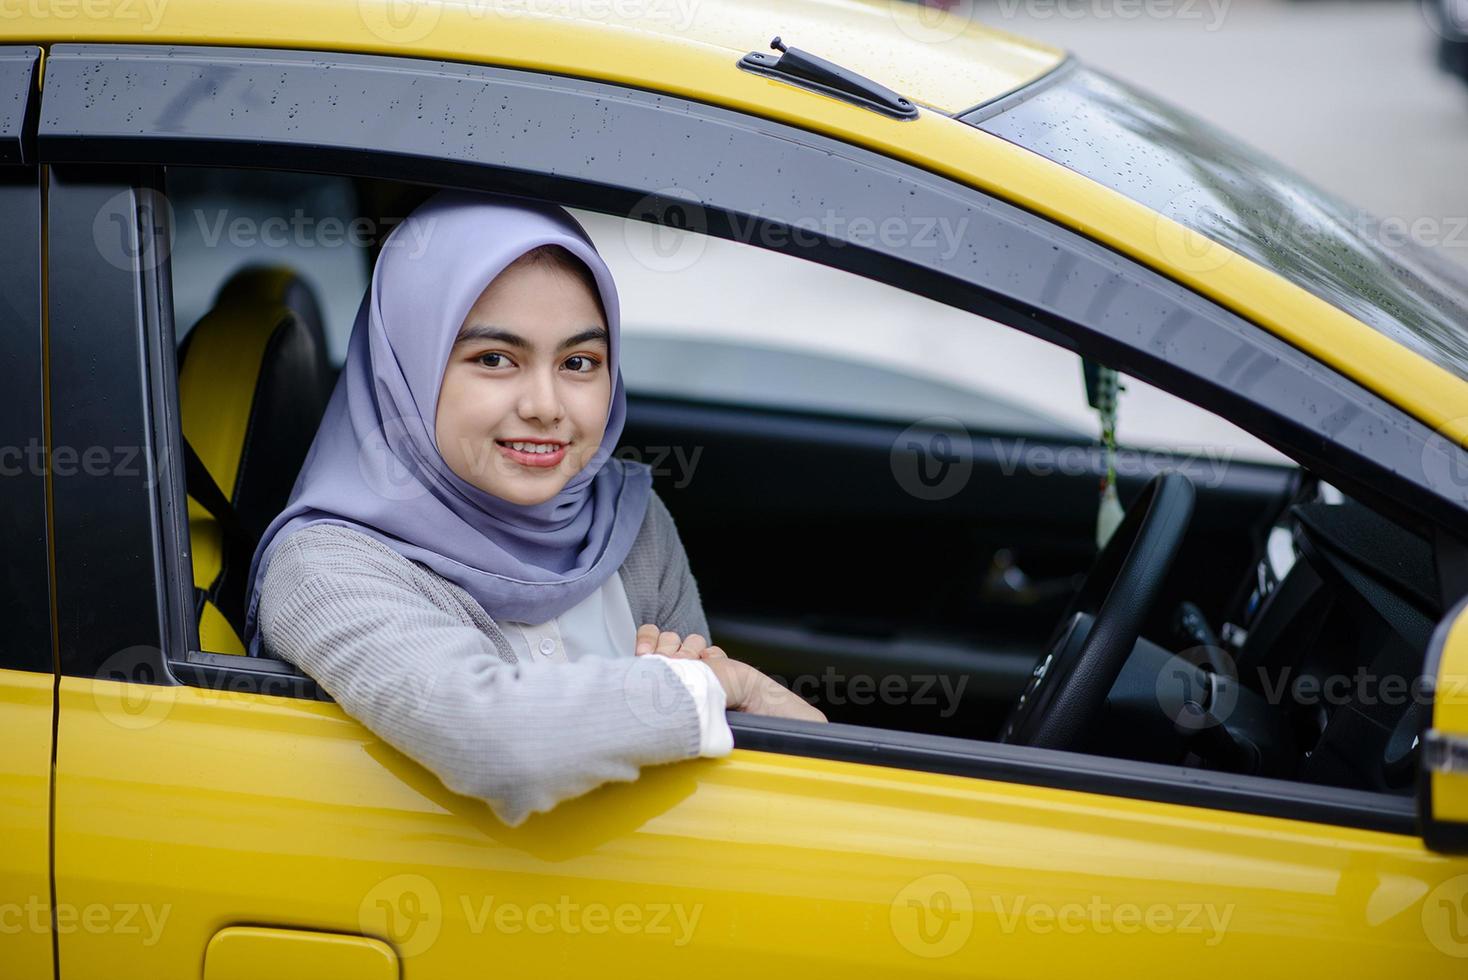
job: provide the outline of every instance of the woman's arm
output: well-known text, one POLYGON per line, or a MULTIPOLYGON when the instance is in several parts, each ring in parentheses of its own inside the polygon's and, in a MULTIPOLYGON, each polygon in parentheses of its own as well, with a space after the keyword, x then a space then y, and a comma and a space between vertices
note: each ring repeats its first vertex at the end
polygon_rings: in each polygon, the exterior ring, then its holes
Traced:
POLYGON ((387 742, 437 775, 452 791, 485 800, 497 816, 510 826, 606 782, 635 780, 641 766, 695 757, 700 749, 699 715, 688 690, 662 657, 587 658, 571 663, 505 663, 489 637, 440 605, 374 541, 357 533, 327 526, 303 529, 285 538, 274 551, 260 591, 260 629, 267 649, 312 676, 347 712, 387 742))

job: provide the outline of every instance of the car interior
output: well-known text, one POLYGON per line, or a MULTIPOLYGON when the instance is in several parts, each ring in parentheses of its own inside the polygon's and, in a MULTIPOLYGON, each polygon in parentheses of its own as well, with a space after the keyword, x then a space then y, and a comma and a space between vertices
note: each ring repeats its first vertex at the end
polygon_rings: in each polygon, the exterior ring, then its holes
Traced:
MULTIPOLYGON (((806 696, 833 721, 958 738, 1005 741, 1389 793, 1411 792, 1425 696, 1388 695, 1380 678, 1417 678, 1433 626, 1445 614, 1433 543, 1422 531, 1350 499, 1298 466, 1238 460, 1207 480, 1192 457, 1156 452, 1117 478, 1126 518, 1104 548, 1097 548, 1098 483, 1105 466, 1094 431, 1070 430, 1015 410, 992 432, 947 425, 925 408, 902 414, 837 412, 819 404, 740 404, 737 385, 705 394, 638 384, 630 373, 625 447, 697 447, 697 476, 654 468, 656 490, 671 510, 697 577, 714 642, 806 696), (894 480, 894 453, 967 444, 968 479, 952 495, 926 500, 894 480), (1015 457, 1036 447, 1086 460, 1081 468, 1014 467, 1015 457)), ((189 518, 200 648, 240 655, 246 578, 254 544, 289 495, 334 382, 353 303, 365 285, 378 243, 364 244, 352 277, 313 273, 304 250, 261 246, 191 258, 188 234, 179 232, 172 252, 181 428, 188 448, 189 518)), ((791 351, 743 350, 690 338, 688 350, 782 386, 842 367, 791 351)), ((192 209, 240 207, 239 173, 169 167, 168 189, 179 224, 192 209)), ((340 205, 361 216, 405 215, 435 188, 341 177, 353 196, 340 205)), ((914 388, 913 381, 866 365, 835 381, 861 390, 914 388)), ((677 357, 680 351, 648 342, 648 356, 677 357)), ((257 174, 249 194, 272 193, 269 179, 257 174)))

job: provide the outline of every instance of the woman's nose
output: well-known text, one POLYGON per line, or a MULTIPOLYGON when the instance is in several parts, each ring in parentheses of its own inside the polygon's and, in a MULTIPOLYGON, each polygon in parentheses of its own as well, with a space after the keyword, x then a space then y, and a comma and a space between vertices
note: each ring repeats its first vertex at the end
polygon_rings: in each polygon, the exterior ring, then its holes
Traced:
POLYGON ((553 373, 549 372, 526 372, 526 386, 521 395, 519 413, 522 418, 538 420, 547 425, 555 424, 565 413, 553 373))

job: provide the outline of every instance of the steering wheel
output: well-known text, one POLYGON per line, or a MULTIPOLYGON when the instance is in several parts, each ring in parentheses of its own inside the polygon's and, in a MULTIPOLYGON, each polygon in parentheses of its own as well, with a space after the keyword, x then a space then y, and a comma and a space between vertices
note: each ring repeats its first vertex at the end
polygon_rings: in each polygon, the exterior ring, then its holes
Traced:
POLYGON ((1061 749, 1072 746, 1093 721, 1121 671, 1160 592, 1190 524, 1195 496, 1193 482, 1180 472, 1164 472, 1150 480, 1107 542, 1054 632, 1047 649, 1001 731, 1000 742, 1061 749))

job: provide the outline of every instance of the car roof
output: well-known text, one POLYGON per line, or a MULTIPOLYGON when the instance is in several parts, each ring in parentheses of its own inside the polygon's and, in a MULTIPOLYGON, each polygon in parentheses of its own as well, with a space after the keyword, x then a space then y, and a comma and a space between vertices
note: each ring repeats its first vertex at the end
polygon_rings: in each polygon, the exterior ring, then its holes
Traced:
MULTIPOLYGON (((752 50, 766 51, 773 36, 872 79, 921 104, 954 115, 1013 91, 1054 69, 1065 57, 1061 50, 995 30, 962 13, 948 13, 907 0, 607 0, 543 0, 541 8, 578 10, 584 15, 594 9, 607 8, 608 16, 589 18, 600 27, 655 36, 659 44, 698 49, 717 48, 731 64, 752 50)), ((518 0, 518 4, 534 6, 534 0, 518 0)))
POLYGON ((986 27, 968 12, 947 11, 904 0, 409 0, 323 0, 305 5, 284 0, 141 0, 127 9, 136 16, 83 17, 21 16, 0 20, 0 36, 41 43, 90 40, 253 45, 367 51, 413 56, 463 58, 467 46, 485 63, 559 70, 585 62, 588 76, 610 78, 615 75, 586 54, 609 54, 621 62, 623 80, 663 91, 678 91, 678 75, 731 66, 751 50, 767 51, 774 37, 880 82, 921 104, 952 116, 1013 91, 1047 73, 1064 60, 1064 51, 986 27))

